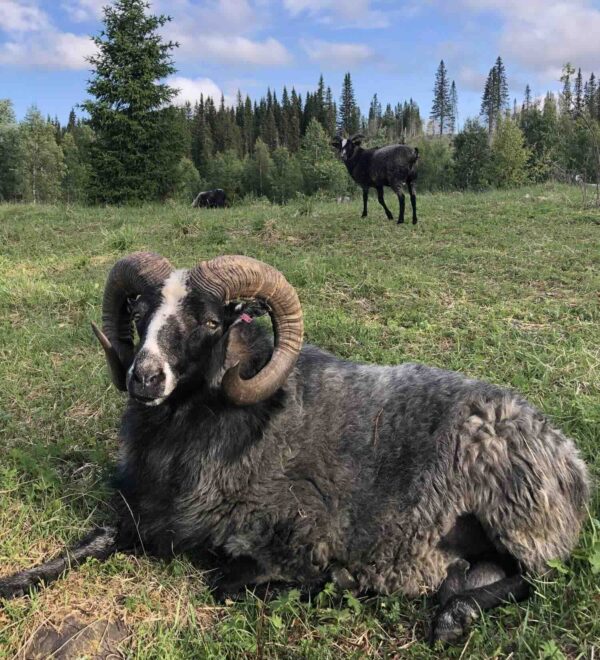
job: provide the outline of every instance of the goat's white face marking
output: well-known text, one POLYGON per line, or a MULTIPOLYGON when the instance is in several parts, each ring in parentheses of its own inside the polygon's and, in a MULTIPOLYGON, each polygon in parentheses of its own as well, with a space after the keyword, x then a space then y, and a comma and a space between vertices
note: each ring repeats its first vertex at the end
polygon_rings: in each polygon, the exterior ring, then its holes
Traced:
POLYGON ((343 160, 347 159, 348 155, 347 151, 348 139, 343 138, 345 139, 342 139, 341 148, 341 155, 343 160))
POLYGON ((187 270, 181 269, 173 272, 166 280, 161 291, 161 304, 153 315, 147 330, 145 340, 140 350, 156 359, 160 364, 165 375, 164 390, 163 397, 146 403, 149 405, 159 405, 175 389, 176 380, 172 369, 168 362, 167 358, 160 346, 158 339, 161 329, 168 323, 177 322, 183 300, 189 292, 186 286, 187 270))

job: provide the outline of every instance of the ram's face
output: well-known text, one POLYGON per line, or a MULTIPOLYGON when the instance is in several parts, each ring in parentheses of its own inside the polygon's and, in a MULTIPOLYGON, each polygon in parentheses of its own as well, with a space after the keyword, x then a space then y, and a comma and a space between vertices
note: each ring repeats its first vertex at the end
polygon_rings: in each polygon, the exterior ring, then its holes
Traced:
POLYGON ((354 150, 354 146, 352 142, 348 139, 343 138, 341 142, 340 153, 342 160, 347 161, 352 155, 354 150))
POLYGON ((188 270, 176 270, 171 273, 159 290, 141 294, 129 300, 129 310, 139 338, 138 348, 126 378, 126 387, 132 397, 148 405, 157 405, 163 402, 175 389, 182 379, 209 375, 211 371, 211 357, 217 359, 223 355, 218 345, 232 319, 225 323, 224 306, 190 289, 188 282, 188 270))
POLYGON ((246 405, 260 401, 274 393, 284 381, 294 364, 302 343, 302 314, 296 292, 280 273, 264 263, 242 256, 225 256, 202 262, 190 270, 174 270, 167 260, 154 253, 134 253, 117 262, 110 271, 104 293, 102 331, 93 325, 94 331, 104 349, 114 384, 142 403, 154 406, 162 403, 185 383, 220 388, 235 403, 246 405), (271 360, 252 378, 241 379, 240 370, 248 356, 240 337, 239 324, 252 319, 246 312, 248 304, 252 310, 269 310, 273 321, 276 340, 271 360))

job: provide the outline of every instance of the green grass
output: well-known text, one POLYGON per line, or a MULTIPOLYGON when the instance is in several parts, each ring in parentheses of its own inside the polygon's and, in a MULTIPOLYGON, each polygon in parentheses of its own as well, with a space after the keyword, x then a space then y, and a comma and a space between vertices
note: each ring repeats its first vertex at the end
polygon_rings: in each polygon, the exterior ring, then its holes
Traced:
MULTIPOLYGON (((600 211, 581 208, 577 191, 558 185, 484 194, 421 195, 419 199, 421 223, 416 227, 389 223, 374 200, 369 218, 361 221, 359 201, 344 206, 326 202, 282 207, 259 204, 220 211, 200 211, 180 206, 144 207, 139 209, 0 206, 0 573, 5 574, 41 560, 81 534, 106 511, 107 488, 103 485, 115 453, 122 396, 109 386, 103 357, 90 332, 89 321, 98 319, 106 271, 121 255, 144 248, 162 253, 180 268, 222 253, 242 253, 262 259, 281 269, 298 290, 305 311, 307 339, 347 358, 383 364, 418 361, 456 370, 518 389, 577 441, 597 479, 600 471, 600 211)), ((182 559, 169 564, 117 555, 104 565, 93 562, 33 596, 0 606, 0 657, 14 657, 45 622, 57 623, 70 611, 88 622, 98 617, 123 619, 132 631, 126 654, 136 658, 261 657, 295 658, 388 657, 435 658, 440 656, 423 642, 430 614, 425 601, 391 598, 362 601, 326 589, 312 604, 301 603, 295 591, 266 604, 250 596, 242 603, 219 606, 205 590, 201 572, 182 559)), ((600 506, 595 494, 584 535, 572 560, 553 579, 536 583, 536 596, 524 604, 507 606, 486 615, 467 640, 467 647, 444 650, 449 657, 589 658, 600 653, 600 506)))

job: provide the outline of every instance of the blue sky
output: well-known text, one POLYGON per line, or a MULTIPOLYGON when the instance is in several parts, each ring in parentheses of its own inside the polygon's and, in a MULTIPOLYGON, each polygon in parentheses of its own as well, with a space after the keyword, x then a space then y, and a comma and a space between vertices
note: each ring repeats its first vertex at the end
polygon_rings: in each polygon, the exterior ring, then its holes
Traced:
MULTIPOLYGON (((181 44, 174 56, 178 71, 172 83, 181 90, 180 98, 194 100, 201 93, 232 99, 238 89, 254 98, 263 95, 268 86, 279 91, 285 83, 302 92, 314 88, 321 71, 338 99, 344 71, 351 71, 359 104, 365 112, 375 91, 383 104, 415 98, 424 116, 429 115, 435 71, 442 57, 458 87, 460 120, 477 114, 484 80, 499 53, 506 63, 511 94, 520 100, 527 82, 536 96, 558 89, 561 65, 568 60, 588 74, 593 70, 600 75, 600 0, 189 0, 153 0, 152 9, 174 17, 164 33, 181 44)), ((84 99, 89 70, 85 57, 94 51, 88 35, 98 33, 104 0, 0 0, 0 98, 12 98, 19 119, 34 102, 44 114, 56 115, 64 122, 71 108, 84 99)))

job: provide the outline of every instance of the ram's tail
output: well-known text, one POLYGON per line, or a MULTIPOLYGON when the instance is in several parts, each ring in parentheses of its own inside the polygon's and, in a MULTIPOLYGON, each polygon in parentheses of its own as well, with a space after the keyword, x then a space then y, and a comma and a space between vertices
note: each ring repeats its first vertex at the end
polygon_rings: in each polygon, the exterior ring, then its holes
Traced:
POLYGON ((107 559, 118 550, 117 537, 117 530, 112 527, 99 527, 88 534, 74 546, 64 551, 62 555, 37 566, 6 577, 0 577, 0 598, 10 599, 24 595, 41 584, 47 584, 55 580, 71 567, 79 565, 89 558, 95 558, 103 561, 107 559))

